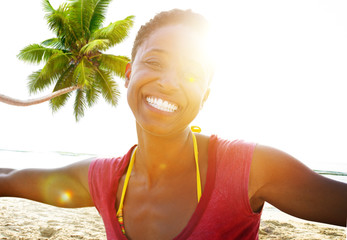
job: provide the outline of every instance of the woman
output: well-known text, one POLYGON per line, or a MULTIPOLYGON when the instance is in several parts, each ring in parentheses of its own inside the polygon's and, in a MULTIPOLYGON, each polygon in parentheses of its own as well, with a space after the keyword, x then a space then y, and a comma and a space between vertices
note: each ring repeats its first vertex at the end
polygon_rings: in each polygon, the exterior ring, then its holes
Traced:
POLYGON ((305 219, 344 226, 346 222, 347 212, 347 184, 325 178, 315 173, 289 155, 273 148, 240 141, 229 141, 192 132, 189 125, 201 109, 209 94, 209 83, 212 77, 213 69, 204 47, 206 22, 201 16, 190 11, 173 10, 168 12, 162 12, 139 30, 132 52, 132 62, 127 65, 125 85, 128 89, 128 103, 136 119, 138 142, 137 146, 132 147, 127 154, 119 158, 86 160, 60 169, 42 170, 4 170, 0 178, 0 196, 12 196, 26 198, 62 207, 76 207, 95 206, 103 218, 108 239, 257 239, 262 207, 266 201, 289 214, 305 219), (43 190, 42 186, 48 178, 52 183, 50 188, 43 190))

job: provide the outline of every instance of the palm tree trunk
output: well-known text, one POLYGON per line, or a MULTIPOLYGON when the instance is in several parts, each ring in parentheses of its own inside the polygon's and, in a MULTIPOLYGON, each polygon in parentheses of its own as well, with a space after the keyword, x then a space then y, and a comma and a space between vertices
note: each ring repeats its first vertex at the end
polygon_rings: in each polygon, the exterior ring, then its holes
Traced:
POLYGON ((47 101, 53 98, 81 88, 80 86, 72 86, 50 93, 52 94, 47 95, 43 97, 33 99, 23 100, 16 99, 0 94, 0 102, 6 103, 7 104, 17 106, 28 106, 42 103, 43 102, 47 101))

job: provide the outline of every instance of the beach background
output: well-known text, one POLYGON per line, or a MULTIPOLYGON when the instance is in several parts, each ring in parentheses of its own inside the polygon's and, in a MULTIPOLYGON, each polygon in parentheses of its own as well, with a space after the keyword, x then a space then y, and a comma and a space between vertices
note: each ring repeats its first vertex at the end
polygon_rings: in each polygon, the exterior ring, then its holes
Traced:
MULTIPOLYGON (((74 239, 97 240, 106 240, 105 230, 102 221, 95 208, 65 209, 16 198, 0 198, 0 240, 42 240, 46 239, 63 240, 74 239)), ((289 216, 271 207, 265 206, 259 232, 259 239, 296 240, 346 240, 346 232, 345 228, 324 224, 309 222, 289 216)))
MULTIPOLYGON (((155 0, 130 0, 123 2, 113 0, 108 10, 105 25, 135 14, 135 24, 128 39, 109 51, 114 55, 129 55, 135 35, 140 26, 160 11, 174 8, 191 9, 204 15, 210 22, 214 32, 211 47, 216 63, 216 73, 211 85, 211 94, 193 125, 199 125, 205 135, 215 134, 226 139, 243 139, 278 148, 292 155, 317 172, 346 183, 347 161, 345 151, 347 144, 347 96, 346 91, 347 67, 347 0, 304 0, 282 1, 274 0, 226 1, 222 0, 210 1, 184 0, 169 1, 155 0)), ((115 78, 119 86, 121 94, 118 107, 113 109, 101 99, 92 109, 87 109, 83 118, 76 124, 72 113, 73 102, 69 101, 64 109, 52 114, 48 103, 22 108, 0 104, 0 168, 49 168, 60 167, 87 158, 97 156, 121 156, 136 142, 135 121, 127 105, 123 80, 115 78)), ((0 239, 103 239, 104 233, 101 221, 95 209, 61 209, 24 200, 9 198, 0 198, 0 239)), ((37 97, 48 94, 52 89, 46 89, 41 93, 31 97, 27 88, 27 77, 42 66, 30 65, 19 61, 15 56, 26 46, 53 37, 45 21, 40 0, 2 1, 2 13, 0 17, 1 34, 0 43, 2 47, 0 62, 1 73, 0 84, 0 93, 22 99, 37 97)), ((345 239, 345 229, 332 226, 312 223, 289 217, 266 204, 260 231, 260 239, 345 239)), ((66 1, 52 0, 51 4, 55 7, 66 1)))
MULTIPOLYGON (((0 240, 14 240, 20 239, 24 240, 35 239, 90 239, 88 240, 106 239, 104 227, 101 218, 94 207, 87 208, 71 209, 59 208, 23 199, 15 198, 0 198, 0 240)), ((260 239, 304 239, 311 240, 315 239, 319 240, 323 239, 346 240, 346 228, 331 225, 312 222, 296 218, 282 212, 270 205, 266 204, 263 211, 261 224, 259 232, 260 239)), ((62 152, 35 152, 8 150, 0 149, 0 159, 6 159, 10 162, 6 165, 20 169, 31 166, 42 167, 41 162, 48 159, 55 164, 49 166, 57 167, 95 156, 94 154, 62 152), (16 159, 26 159, 27 165, 23 164, 15 165, 16 159)), ((328 172, 331 174, 325 176, 347 183, 347 174, 340 172, 328 172), (330 175, 333 173, 338 175, 330 175)))

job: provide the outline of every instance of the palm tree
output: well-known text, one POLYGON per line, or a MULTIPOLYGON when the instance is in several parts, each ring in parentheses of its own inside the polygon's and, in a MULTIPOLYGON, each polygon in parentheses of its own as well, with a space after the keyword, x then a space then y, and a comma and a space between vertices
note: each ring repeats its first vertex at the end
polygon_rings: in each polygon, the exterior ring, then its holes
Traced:
POLYGON ((119 95, 118 87, 112 76, 124 77, 125 68, 130 59, 125 56, 117 56, 102 52, 121 42, 128 36, 129 31, 133 24, 133 20, 134 16, 130 16, 122 20, 111 23, 106 27, 102 27, 107 7, 112 0, 72 0, 59 6, 57 9, 54 9, 48 0, 43 0, 43 8, 46 13, 45 17, 51 30, 56 34, 56 37, 44 41, 40 44, 31 44, 21 50, 17 57, 21 60, 31 63, 45 63, 42 69, 34 72, 29 76, 29 82, 28 86, 30 93, 36 93, 45 89, 54 84, 53 92, 49 95, 45 97, 26 101, 16 100, 0 94, 0 101, 13 105, 26 106, 49 100, 52 111, 54 112, 61 108, 72 94, 72 91, 76 91, 74 107, 74 114, 77 122, 82 117, 87 106, 91 107, 98 99, 101 94, 110 105, 116 106, 119 95))

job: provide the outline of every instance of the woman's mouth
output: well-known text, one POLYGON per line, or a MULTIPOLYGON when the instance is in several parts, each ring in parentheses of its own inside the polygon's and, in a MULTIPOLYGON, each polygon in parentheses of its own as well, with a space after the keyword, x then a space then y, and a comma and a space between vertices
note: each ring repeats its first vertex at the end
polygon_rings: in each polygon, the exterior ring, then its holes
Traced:
POLYGON ((178 108, 178 106, 174 103, 169 102, 160 98, 155 97, 151 96, 147 96, 149 97, 146 97, 146 100, 149 105, 159 110, 166 112, 175 112, 178 108))

